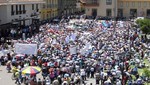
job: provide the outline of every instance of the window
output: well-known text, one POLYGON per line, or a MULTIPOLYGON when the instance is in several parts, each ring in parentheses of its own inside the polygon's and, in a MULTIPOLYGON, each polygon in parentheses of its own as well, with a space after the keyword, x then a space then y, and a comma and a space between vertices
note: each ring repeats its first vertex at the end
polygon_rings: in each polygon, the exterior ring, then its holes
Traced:
POLYGON ((11 15, 14 15, 14 7, 15 6, 11 5, 11 15))
POLYGON ((143 2, 143 6, 147 7, 145 6, 147 6, 147 2, 143 2))
POLYGON ((106 5, 112 5, 112 0, 106 0, 106 5))
POLYGON ((136 6, 135 5, 135 2, 132 2, 132 7, 136 6))
POLYGON ((147 9, 147 16, 150 17, 150 9, 147 9))
POLYGON ((141 7, 141 2, 138 2, 138 7, 141 7))
POLYGON ((34 4, 32 4, 32 10, 34 10, 34 4))
POLYGON ((123 9, 118 9, 118 15, 116 16, 123 17, 123 9))
POLYGON ((18 5, 16 5, 16 15, 18 15, 18 5))
POLYGON ((47 7, 45 6, 47 5, 43 4, 43 9, 47 7))
POLYGON ((137 17, 137 9, 130 9, 130 13, 131 17, 137 17))
POLYGON ((126 2, 126 7, 129 7, 129 2, 126 2))
POLYGON ((19 5, 19 14, 22 14, 21 7, 21 5, 19 5))
POLYGON ((25 14, 26 13, 25 6, 24 4, 23 6, 23 14, 25 14))
POLYGON ((97 15, 97 9, 92 9, 92 16, 96 17, 97 15))
POLYGON ((38 4, 36 4, 36 9, 38 9, 38 4))
POLYGON ((36 4, 36 11, 38 12, 39 11, 38 6, 38 4, 36 4))
POLYGON ((98 3, 98 0, 93 0, 92 4, 93 3, 98 3))
POLYGON ((120 7, 123 7, 123 2, 120 2, 120 7))
POLYGON ((107 9, 106 11, 106 15, 109 17, 113 16, 112 15, 112 10, 111 9, 107 9))

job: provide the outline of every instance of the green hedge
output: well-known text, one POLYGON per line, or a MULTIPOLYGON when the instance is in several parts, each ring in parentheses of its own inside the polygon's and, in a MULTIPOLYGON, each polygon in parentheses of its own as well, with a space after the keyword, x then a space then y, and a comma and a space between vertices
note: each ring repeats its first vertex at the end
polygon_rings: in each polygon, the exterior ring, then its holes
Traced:
POLYGON ((150 34, 150 19, 138 19, 136 22, 140 27, 143 33, 148 34, 150 34))

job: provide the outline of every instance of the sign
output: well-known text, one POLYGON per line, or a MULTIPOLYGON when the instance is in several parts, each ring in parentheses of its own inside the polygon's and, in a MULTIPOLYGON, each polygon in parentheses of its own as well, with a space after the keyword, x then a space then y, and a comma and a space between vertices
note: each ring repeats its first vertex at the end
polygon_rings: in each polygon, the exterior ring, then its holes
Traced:
POLYGON ((16 43, 15 46, 15 53, 20 54, 37 54, 37 44, 26 44, 20 43, 16 43))
POLYGON ((72 55, 77 53, 77 47, 72 45, 72 47, 71 45, 69 49, 70 51, 71 56, 72 55))

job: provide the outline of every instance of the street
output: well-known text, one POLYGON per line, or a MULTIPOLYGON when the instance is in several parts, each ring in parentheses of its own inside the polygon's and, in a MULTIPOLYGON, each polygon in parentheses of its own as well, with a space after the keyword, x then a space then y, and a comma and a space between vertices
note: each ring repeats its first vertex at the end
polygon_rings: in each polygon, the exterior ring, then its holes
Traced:
MULTIPOLYGON (((11 79, 12 73, 7 73, 6 67, 4 66, 0 66, 0 85, 16 85, 15 82, 16 81, 11 79)), ((92 84, 95 85, 95 80, 90 78, 85 81, 86 85, 90 85, 91 82, 92 84)), ((37 79, 40 78, 42 78, 41 74, 37 74, 37 79)), ((24 85, 23 83, 22 85, 24 85)))

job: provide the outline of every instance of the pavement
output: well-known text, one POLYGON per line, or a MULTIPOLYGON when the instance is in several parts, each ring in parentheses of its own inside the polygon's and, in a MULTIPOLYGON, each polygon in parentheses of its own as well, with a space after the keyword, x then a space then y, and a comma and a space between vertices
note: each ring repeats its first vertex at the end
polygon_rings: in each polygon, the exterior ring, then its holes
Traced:
MULTIPOLYGON (((13 80, 11 79, 12 73, 7 73, 6 66, 0 66, 0 85, 18 85, 16 84, 15 84, 15 80, 13 80)), ((95 83, 95 79, 93 79, 89 78, 85 81, 86 85, 90 85, 91 82, 92 84, 93 85, 97 85, 95 83)), ((37 80, 39 78, 42 78, 41 74, 38 74, 37 76, 37 80)), ((23 85, 25 84, 20 84, 23 85)))
POLYGON ((0 85, 15 85, 15 83, 13 82, 16 82, 11 80, 12 73, 7 73, 6 68, 5 66, 0 66, 0 71, 1 69, 0 74, 0 85))

